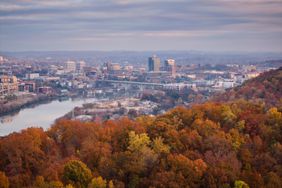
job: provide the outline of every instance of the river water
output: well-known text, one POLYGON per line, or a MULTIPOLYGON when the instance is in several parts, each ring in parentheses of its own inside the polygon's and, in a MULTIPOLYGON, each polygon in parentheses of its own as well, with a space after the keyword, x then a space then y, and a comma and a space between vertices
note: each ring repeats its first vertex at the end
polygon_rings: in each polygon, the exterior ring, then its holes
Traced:
POLYGON ((58 118, 63 116, 67 113, 71 111, 74 107, 81 106, 85 103, 92 102, 98 99, 77 99, 73 100, 69 99, 69 100, 60 101, 58 100, 45 104, 41 104, 31 108, 26 108, 15 114, 0 117, 0 136, 4 136, 9 134, 13 132, 20 132, 20 130, 25 129, 29 127, 41 127, 47 130, 54 122, 58 118))

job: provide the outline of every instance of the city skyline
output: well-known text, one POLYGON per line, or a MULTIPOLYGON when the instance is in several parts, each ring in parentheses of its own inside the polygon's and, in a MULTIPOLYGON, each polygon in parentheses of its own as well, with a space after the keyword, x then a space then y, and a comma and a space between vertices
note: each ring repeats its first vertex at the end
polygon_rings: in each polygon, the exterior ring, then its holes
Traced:
POLYGON ((157 0, 150 1, 144 0, 131 1, 127 0, 94 1, 88 0, 71 0, 51 1, 44 0, 40 1, 30 0, 2 0, 0 4, 0 51, 33 51, 38 50, 42 51, 57 50, 132 50, 136 51, 161 50, 186 50, 217 51, 282 52, 282 2, 278 0, 253 0, 249 1, 239 0, 231 1, 225 0, 203 1, 191 0, 187 1, 181 0, 173 1, 167 0, 163 1, 157 0))

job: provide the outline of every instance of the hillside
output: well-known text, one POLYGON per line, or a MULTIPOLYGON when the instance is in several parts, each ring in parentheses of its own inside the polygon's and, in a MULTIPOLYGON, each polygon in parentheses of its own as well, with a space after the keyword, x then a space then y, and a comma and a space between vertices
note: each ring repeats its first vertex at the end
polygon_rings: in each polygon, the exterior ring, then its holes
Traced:
POLYGON ((190 108, 176 108, 156 117, 144 116, 132 120, 125 118, 114 121, 110 120, 102 123, 61 120, 56 122, 47 132, 40 128, 31 128, 0 138, 0 187, 32 187, 46 188, 61 187, 94 188, 153 187, 188 187, 195 188, 200 187, 214 188, 218 187, 231 188, 247 187, 258 188, 262 187, 271 188, 282 187, 282 130, 281 87, 282 68, 262 74, 256 78, 248 81, 241 86, 231 90, 216 99, 227 102, 208 102, 204 104, 195 105, 190 108))
POLYGON ((279 68, 279 69, 266 72, 253 79, 246 81, 243 85, 233 88, 228 91, 225 92, 225 93, 215 97, 214 100, 224 102, 228 101, 232 101, 240 99, 244 99, 250 101, 258 103, 266 103, 264 104, 268 107, 273 106, 281 107, 282 105, 282 67, 279 68))
POLYGON ((47 133, 39 128, 30 128, 19 133, 15 133, 0 139, 0 181, 0 188, 9 183, 11 187, 102 187, 226 187, 282 187, 282 113, 273 108, 267 111, 263 106, 255 105, 245 101, 239 101, 234 103, 223 104, 217 103, 210 103, 194 106, 190 109, 178 108, 172 110, 163 115, 155 117, 140 117, 133 121, 126 118, 115 121, 109 121, 99 124, 93 122, 87 123, 72 121, 58 121, 47 133))

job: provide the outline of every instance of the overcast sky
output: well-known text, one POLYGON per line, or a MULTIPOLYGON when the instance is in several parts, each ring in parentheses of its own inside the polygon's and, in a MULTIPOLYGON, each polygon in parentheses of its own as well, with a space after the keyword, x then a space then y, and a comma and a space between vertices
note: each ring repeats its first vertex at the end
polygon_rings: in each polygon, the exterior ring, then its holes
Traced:
POLYGON ((282 0, 57 0, 0 0, 0 51, 52 50, 191 50, 214 51, 268 51, 282 52, 282 0))

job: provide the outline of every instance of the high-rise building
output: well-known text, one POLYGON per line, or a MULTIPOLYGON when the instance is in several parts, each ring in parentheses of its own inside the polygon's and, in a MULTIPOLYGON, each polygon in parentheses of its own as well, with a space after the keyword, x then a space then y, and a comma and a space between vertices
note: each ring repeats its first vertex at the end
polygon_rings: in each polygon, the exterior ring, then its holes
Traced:
POLYGON ((160 58, 155 55, 151 56, 153 57, 149 57, 148 62, 148 71, 153 71, 155 72, 160 71, 160 65, 161 63, 160 58))
POLYGON ((4 57, 2 56, 0 56, 0 64, 4 62, 4 57))
POLYGON ((72 61, 66 61, 64 65, 65 71, 67 73, 71 72, 75 72, 76 70, 76 62, 72 61))
POLYGON ((80 61, 76 63, 76 70, 81 73, 84 72, 84 68, 86 65, 85 61, 80 61))
POLYGON ((110 71, 112 64, 111 62, 105 62, 103 65, 103 69, 107 71, 110 71))
POLYGON ((172 76, 175 76, 176 72, 176 67, 175 60, 173 59, 169 59, 165 60, 165 71, 170 72, 172 76))

